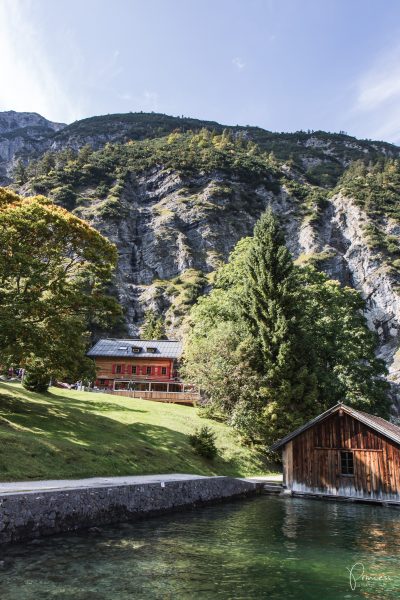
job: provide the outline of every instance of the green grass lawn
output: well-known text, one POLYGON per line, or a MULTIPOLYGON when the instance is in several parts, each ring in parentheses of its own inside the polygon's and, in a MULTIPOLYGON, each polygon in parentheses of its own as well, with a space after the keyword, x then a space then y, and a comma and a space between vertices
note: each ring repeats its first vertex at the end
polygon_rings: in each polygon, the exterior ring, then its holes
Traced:
POLYGON ((38 394, 26 391, 19 383, 0 383, 0 481, 148 474, 178 472, 211 475, 234 475, 238 476, 266 474, 270 471, 262 454, 240 445, 236 434, 224 424, 200 418, 195 408, 116 396, 51 388, 48 394, 38 394), (188 436, 200 424, 208 424, 217 434, 218 455, 212 462, 197 455, 189 443, 188 436))

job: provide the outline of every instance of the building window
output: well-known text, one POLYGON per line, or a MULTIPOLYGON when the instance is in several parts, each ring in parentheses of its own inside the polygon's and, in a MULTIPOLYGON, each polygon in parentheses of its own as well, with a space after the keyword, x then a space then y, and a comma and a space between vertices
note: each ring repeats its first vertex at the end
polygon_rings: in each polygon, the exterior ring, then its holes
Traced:
POLYGON ((350 476, 354 475, 354 467, 353 452, 351 451, 342 451, 340 452, 341 458, 341 474, 343 475, 350 476))
POLYGON ((99 382, 100 385, 104 385, 106 381, 105 379, 100 379, 99 382))
POLYGON ((162 367, 161 371, 162 375, 166 375, 167 373, 167 369, 166 367, 162 367))
POLYGON ((136 374, 137 370, 137 367, 136 366, 132 366, 132 374, 136 374))
POLYGON ((120 365, 116 365, 116 373, 119 374, 122 372, 122 366, 120 365))
POLYGON ((141 352, 141 348, 139 347, 134 346, 133 348, 132 346, 132 352, 135 353, 139 353, 141 352))
POLYGON ((146 349, 148 353, 156 353, 156 348, 154 347, 147 347, 146 349))
POLYGON ((146 374, 149 375, 151 374, 151 367, 147 366, 149 367, 146 367, 146 374))

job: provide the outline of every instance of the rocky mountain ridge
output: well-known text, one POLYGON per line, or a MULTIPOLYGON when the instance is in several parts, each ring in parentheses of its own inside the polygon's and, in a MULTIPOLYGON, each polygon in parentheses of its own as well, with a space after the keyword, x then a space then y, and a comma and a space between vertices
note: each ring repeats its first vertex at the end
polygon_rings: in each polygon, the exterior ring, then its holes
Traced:
POLYGON ((53 132, 56 132, 65 127, 67 124, 51 122, 37 113, 9 111, 0 112, 0 134, 4 134, 12 132, 16 132, 27 128, 40 127, 44 129, 48 129, 53 132))
POLYGON ((20 156, 27 160, 31 157, 35 157, 39 156, 50 147, 52 136, 66 126, 65 124, 51 122, 40 115, 36 113, 10 111, 0 112, 0 184, 10 181, 10 176, 17 160, 20 156))
POLYGON ((301 131, 293 133, 276 133, 252 126, 226 126, 215 122, 183 117, 176 117, 155 113, 130 113, 99 116, 83 119, 70 124, 54 123, 35 113, 18 113, 14 111, 0 112, 0 184, 9 183, 13 178, 13 170, 19 158, 26 164, 33 158, 37 158, 49 151, 59 151, 69 147, 76 150, 88 144, 94 149, 99 149, 108 143, 125 143, 131 140, 140 140, 162 137, 176 131, 184 132, 205 129, 221 134, 225 130, 231 131, 233 135, 239 135, 254 142, 267 152, 273 152, 278 159, 295 161, 312 182, 328 186, 334 184, 343 171, 352 161, 366 158, 374 161, 381 156, 392 157, 400 157, 400 149, 394 145, 383 141, 360 140, 345 133, 330 133, 322 131, 301 131))

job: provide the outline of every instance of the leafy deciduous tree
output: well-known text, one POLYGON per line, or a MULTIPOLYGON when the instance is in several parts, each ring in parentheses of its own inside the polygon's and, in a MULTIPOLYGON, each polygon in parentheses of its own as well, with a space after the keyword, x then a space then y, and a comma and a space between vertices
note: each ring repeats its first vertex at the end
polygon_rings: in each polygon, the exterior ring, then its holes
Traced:
POLYGON ((43 197, 22 198, 0 187, 0 363, 24 366, 34 357, 45 364, 50 375, 78 377, 91 371, 92 363, 84 357, 88 340, 87 323, 107 324, 119 311, 115 300, 105 294, 105 287, 111 276, 116 260, 116 250, 112 244, 86 223, 43 197))

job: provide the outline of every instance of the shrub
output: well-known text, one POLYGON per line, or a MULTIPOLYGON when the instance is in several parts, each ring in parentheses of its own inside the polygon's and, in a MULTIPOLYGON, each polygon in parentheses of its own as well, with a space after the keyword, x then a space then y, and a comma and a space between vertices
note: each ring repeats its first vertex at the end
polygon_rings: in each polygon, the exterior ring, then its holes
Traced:
POLYGON ((75 193, 70 185, 65 185, 67 186, 62 186, 58 187, 53 190, 53 198, 55 203, 60 205, 68 210, 73 210, 75 207, 77 197, 75 193))
POLYGON ((189 440, 191 445, 195 449, 198 454, 206 458, 211 459, 215 457, 217 453, 217 448, 215 442, 215 434, 212 429, 207 426, 202 426, 199 428, 197 428, 193 434, 189 436, 189 440))
POLYGON ((102 203, 98 205, 97 212, 101 217, 113 219, 118 218, 121 216, 122 207, 118 197, 114 196, 108 196, 102 203))
POLYGON ((224 422, 225 420, 225 416, 223 412, 214 404, 210 402, 205 401, 204 398, 197 405, 197 409, 198 415, 202 418, 215 420, 213 421, 224 422))
POLYGON ((102 182, 97 186, 96 190, 96 194, 99 198, 103 198, 107 196, 109 190, 109 186, 104 182, 102 182))
POLYGON ((23 380, 23 386, 28 390, 40 393, 47 392, 50 382, 50 375, 44 364, 38 360, 32 360, 25 373, 23 380))

